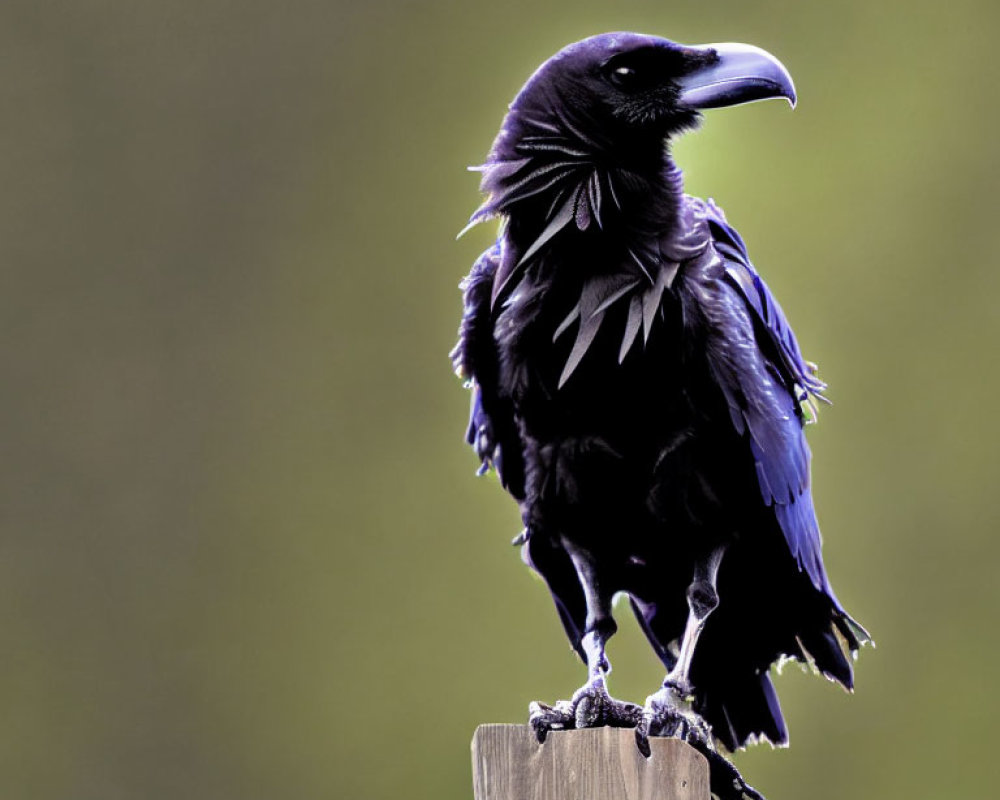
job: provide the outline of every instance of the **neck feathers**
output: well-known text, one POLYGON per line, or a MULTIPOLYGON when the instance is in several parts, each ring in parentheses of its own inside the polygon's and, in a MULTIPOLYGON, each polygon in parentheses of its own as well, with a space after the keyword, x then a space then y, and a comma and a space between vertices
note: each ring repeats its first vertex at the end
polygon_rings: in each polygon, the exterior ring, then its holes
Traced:
POLYGON ((554 111, 544 115, 536 109, 511 108, 485 165, 479 168, 483 174, 481 188, 488 198, 472 218, 473 223, 497 216, 515 219, 527 227, 556 225, 559 231, 572 227, 582 232, 594 229, 620 236, 656 234, 661 237, 676 222, 683 194, 682 174, 672 161, 664 143, 659 140, 612 143, 584 119, 575 118, 565 105, 553 102, 554 111))

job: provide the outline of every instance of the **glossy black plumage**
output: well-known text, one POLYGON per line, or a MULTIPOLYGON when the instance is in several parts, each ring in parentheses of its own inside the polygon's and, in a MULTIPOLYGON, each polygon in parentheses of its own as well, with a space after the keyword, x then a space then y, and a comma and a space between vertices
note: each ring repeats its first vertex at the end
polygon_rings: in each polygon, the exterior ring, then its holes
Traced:
POLYGON ((707 616, 689 668, 694 709, 711 725, 713 737, 732 750, 762 736, 777 744, 787 742, 787 732, 768 669, 785 656, 811 663, 847 688, 853 681, 849 656, 867 636, 842 609, 826 577, 809 484, 809 451, 802 429, 824 387, 803 357, 783 311, 753 266, 743 242, 716 205, 682 194, 682 178, 663 142, 698 123, 697 107, 684 100, 697 94, 703 107, 777 95, 767 74, 740 95, 702 79, 691 90, 692 78, 720 68, 716 48, 689 48, 638 34, 608 34, 571 45, 540 68, 516 98, 481 172, 486 201, 472 220, 501 219, 500 236, 463 281, 465 307, 453 364, 473 389, 468 438, 485 467, 493 466, 521 509, 523 558, 549 585, 570 641, 586 661, 586 634, 599 635, 601 646, 615 629, 609 614, 595 613, 594 596, 626 592, 651 644, 668 670, 674 670, 688 615, 692 574, 711 552, 723 552, 717 580, 718 607, 707 616))

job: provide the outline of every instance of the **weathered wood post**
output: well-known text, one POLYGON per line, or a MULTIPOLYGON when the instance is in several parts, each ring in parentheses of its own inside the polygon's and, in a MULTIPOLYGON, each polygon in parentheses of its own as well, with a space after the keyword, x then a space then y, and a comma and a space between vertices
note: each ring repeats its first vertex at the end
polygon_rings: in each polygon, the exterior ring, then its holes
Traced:
POLYGON ((528 725, 488 724, 477 728, 472 741, 473 776, 475 800, 709 800, 709 770, 707 760, 692 747, 677 739, 654 737, 650 739, 651 755, 647 760, 637 749, 633 729, 607 727, 550 733, 544 744, 539 744, 528 725))

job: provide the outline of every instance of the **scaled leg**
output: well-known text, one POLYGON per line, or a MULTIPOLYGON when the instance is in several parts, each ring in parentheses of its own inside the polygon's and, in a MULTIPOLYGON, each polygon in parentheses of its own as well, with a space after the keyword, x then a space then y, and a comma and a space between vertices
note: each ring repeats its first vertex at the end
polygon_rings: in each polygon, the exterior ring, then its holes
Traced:
POLYGON ((529 719, 540 741, 544 741, 548 731, 554 730, 606 726, 631 727, 638 725, 642 717, 642 707, 612 698, 606 688, 606 676, 611 667, 606 655, 606 644, 618 629, 611 613, 612 591, 601 585, 589 554, 564 540, 563 544, 572 560, 585 595, 587 612, 584 634, 580 643, 586 658, 588 674, 587 682, 567 701, 558 701, 553 707, 535 701, 529 708, 529 719))
POLYGON ((661 689, 647 699, 642 720, 637 728, 637 737, 641 748, 648 753, 647 736, 675 736, 692 742, 696 741, 711 747, 711 732, 704 720, 691 709, 692 693, 690 671, 695 649, 708 617, 718 605, 717 580, 719 567, 726 547, 721 544, 696 562, 693 579, 687 593, 689 613, 676 663, 664 680, 661 689))

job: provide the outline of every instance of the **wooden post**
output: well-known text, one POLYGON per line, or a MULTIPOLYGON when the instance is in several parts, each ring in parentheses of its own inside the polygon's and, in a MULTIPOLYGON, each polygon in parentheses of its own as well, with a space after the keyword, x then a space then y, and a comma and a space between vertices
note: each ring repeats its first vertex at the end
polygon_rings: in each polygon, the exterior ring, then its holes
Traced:
POLYGON ((477 728, 472 741, 473 780, 475 800, 709 800, 709 770, 707 760, 689 745, 677 739, 655 737, 650 739, 651 758, 645 759, 637 748, 633 729, 607 727, 549 733, 545 744, 539 744, 528 725, 488 724, 477 728))

